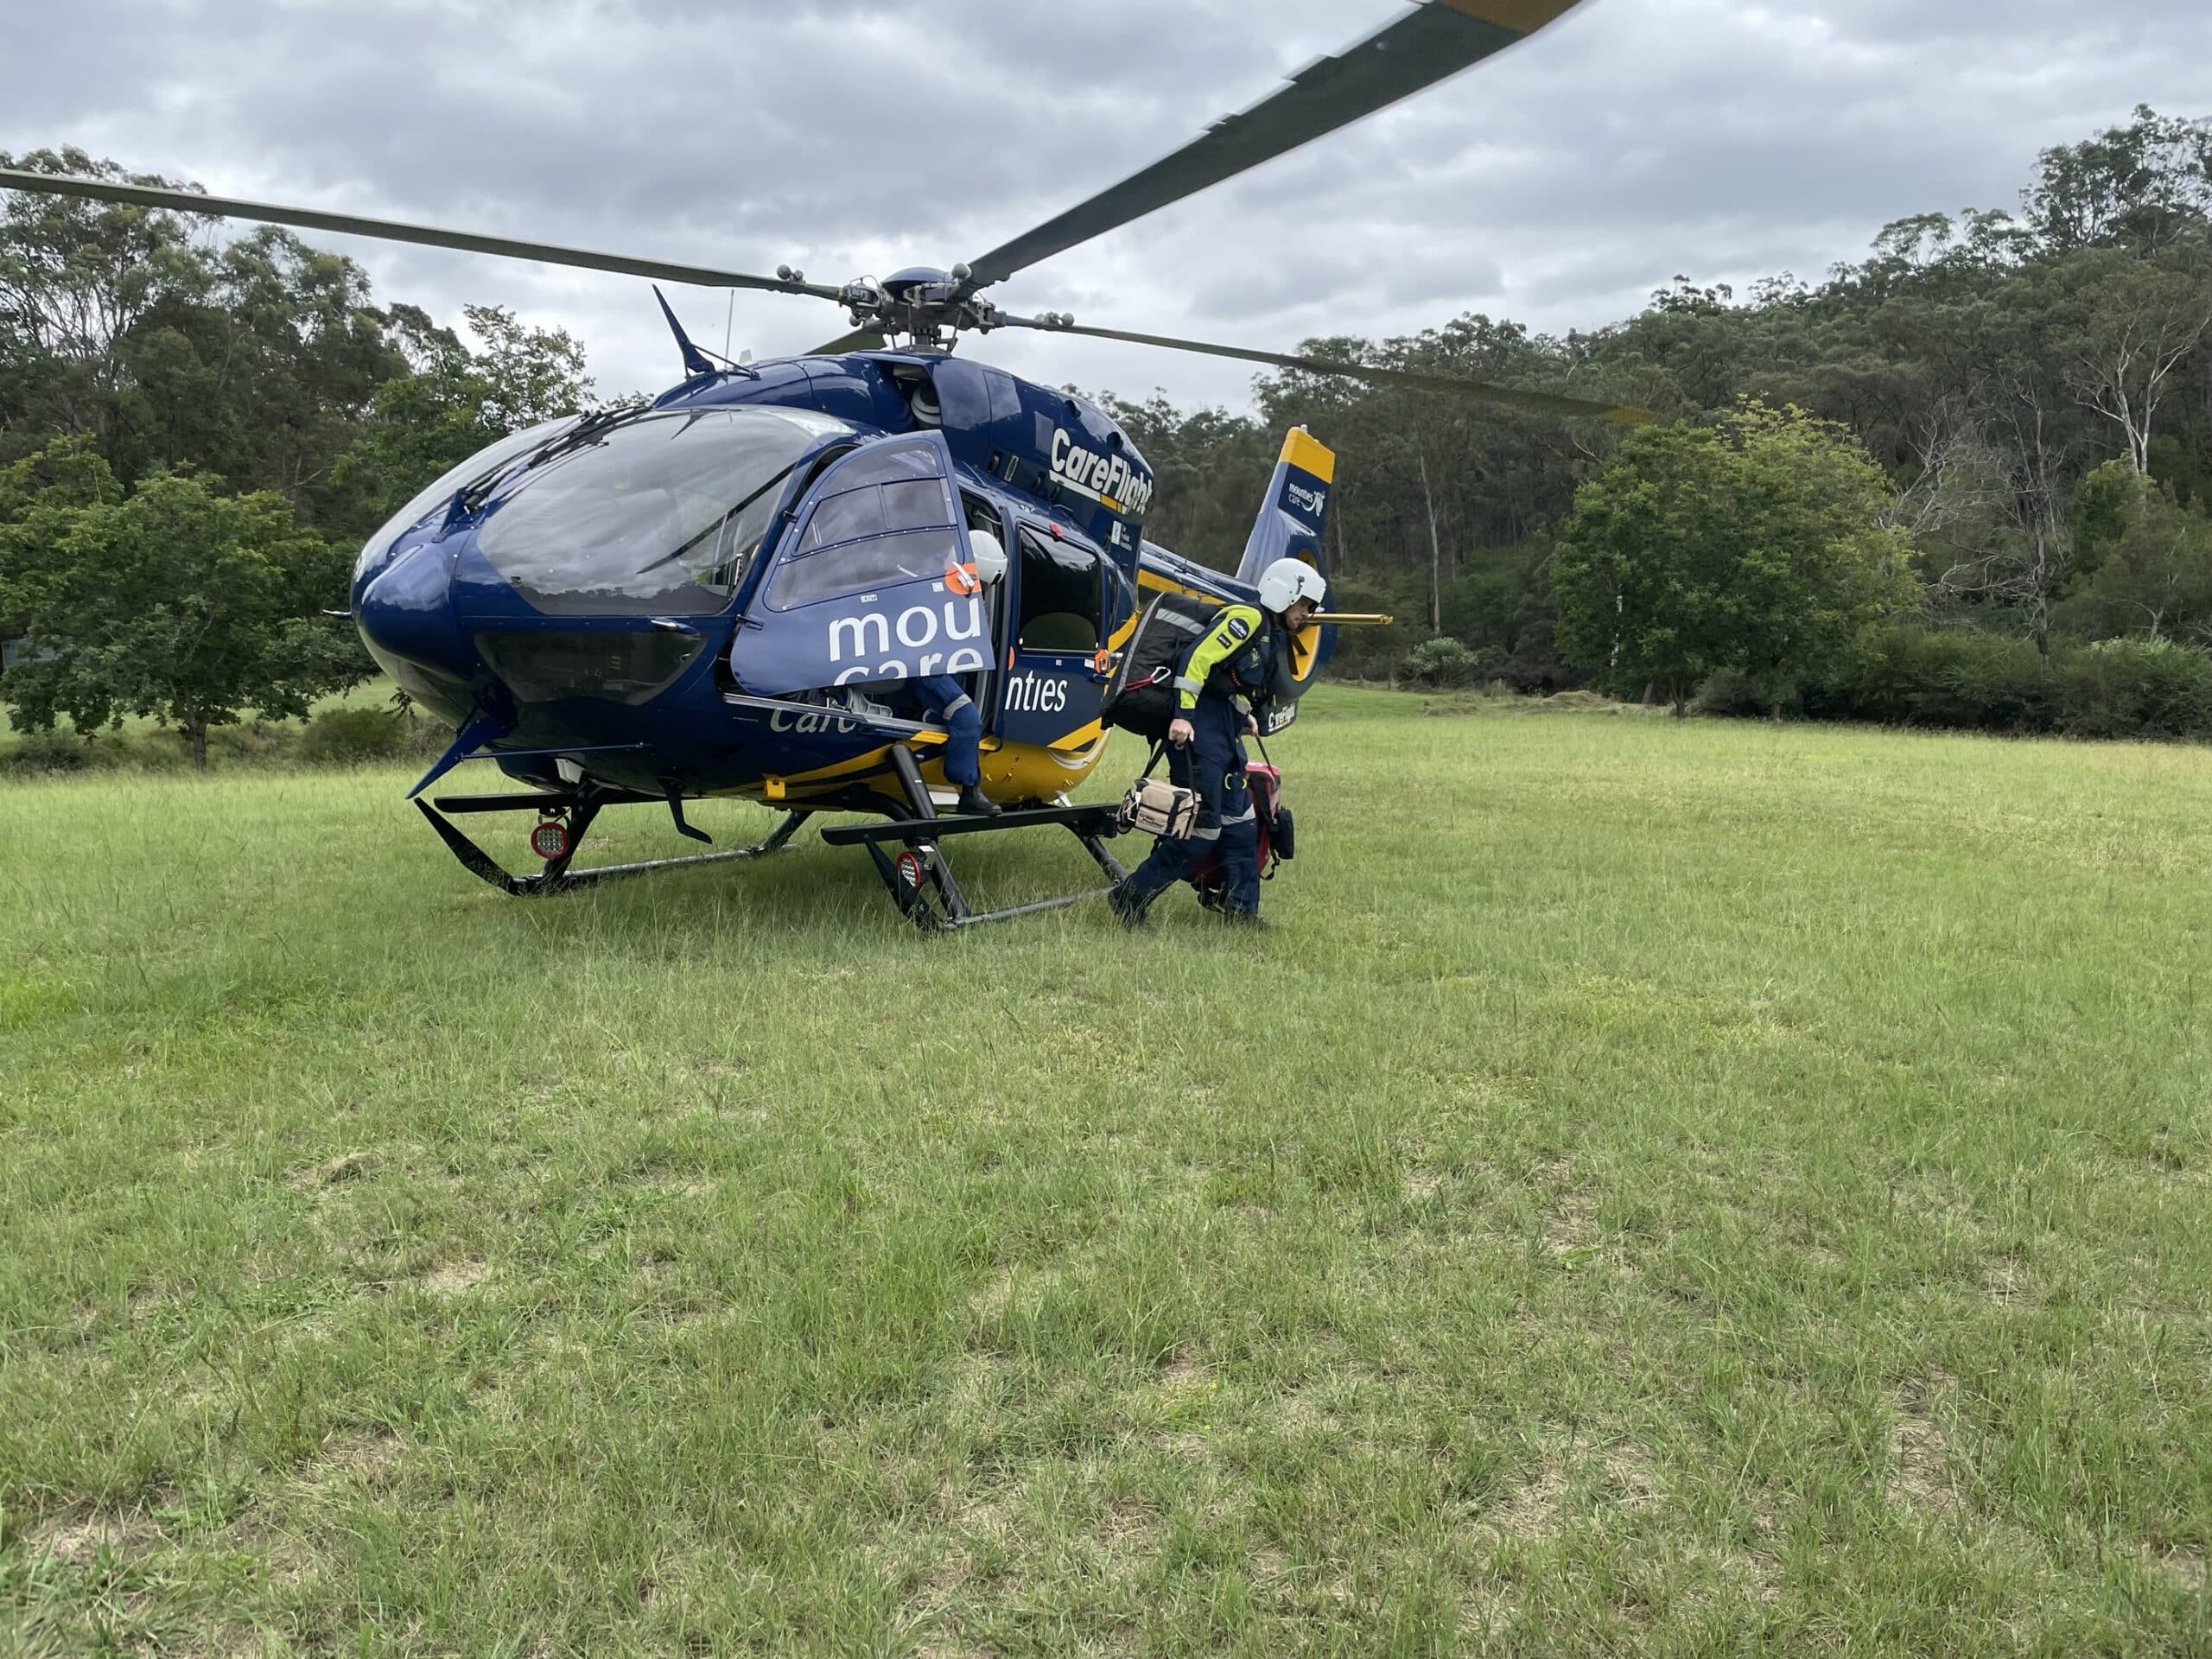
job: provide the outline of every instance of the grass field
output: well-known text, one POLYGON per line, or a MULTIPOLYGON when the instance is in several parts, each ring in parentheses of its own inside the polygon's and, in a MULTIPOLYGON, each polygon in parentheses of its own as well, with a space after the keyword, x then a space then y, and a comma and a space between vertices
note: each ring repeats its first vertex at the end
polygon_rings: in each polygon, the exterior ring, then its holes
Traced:
MULTIPOLYGON (((2212 1651, 2211 753, 1567 714, 1427 712, 1418 698, 1335 689, 1282 743, 1302 856, 1267 893, 1274 934, 1227 938, 1172 894, 1148 936, 1124 937, 1097 904, 968 937, 925 940, 898 921, 863 858, 803 838, 784 859, 524 904, 468 879, 399 801, 405 771, 130 776, 0 785, 0 1653, 143 1646, 178 1652, 1546 1653, 2154 1654, 2212 1651)), ((1064 838, 961 851, 970 893, 1003 902, 1083 883, 1088 861, 1064 838)), ((661 817, 616 813, 601 858, 683 849, 661 817)), ((699 812, 722 838, 766 827, 754 808, 699 812)))

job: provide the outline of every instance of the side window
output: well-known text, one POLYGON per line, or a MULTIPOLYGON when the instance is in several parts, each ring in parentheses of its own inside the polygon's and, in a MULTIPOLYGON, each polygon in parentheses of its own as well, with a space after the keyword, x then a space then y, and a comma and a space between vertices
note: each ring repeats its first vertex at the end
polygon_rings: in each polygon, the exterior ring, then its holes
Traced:
POLYGON ((1133 617, 1137 607, 1137 600, 1129 578, 1116 563, 1109 560, 1104 562, 1107 594, 1105 620, 1107 638, 1110 640, 1133 617))
POLYGON ((1099 648, 1103 595, 1101 562, 1095 551, 1081 543, 1053 537, 1025 524, 1020 531, 1020 607, 1016 642, 1023 649, 1090 652, 1099 648))
POLYGON ((796 544, 779 563, 771 582, 767 601, 772 608, 785 609, 906 581, 937 577, 958 559, 952 494, 938 472, 936 454, 925 444, 891 444, 861 453, 836 470, 834 491, 816 502, 796 544))

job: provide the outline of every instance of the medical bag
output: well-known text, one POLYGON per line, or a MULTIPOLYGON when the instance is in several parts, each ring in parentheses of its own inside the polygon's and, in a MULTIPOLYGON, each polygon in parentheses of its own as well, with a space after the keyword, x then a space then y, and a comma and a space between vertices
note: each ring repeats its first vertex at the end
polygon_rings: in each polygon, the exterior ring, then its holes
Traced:
POLYGON ((1198 804, 1197 791, 1147 776, 1138 779, 1126 794, 1119 810, 1119 820, 1123 830, 1135 830, 1161 838, 1178 839, 1187 837, 1194 828, 1198 804))

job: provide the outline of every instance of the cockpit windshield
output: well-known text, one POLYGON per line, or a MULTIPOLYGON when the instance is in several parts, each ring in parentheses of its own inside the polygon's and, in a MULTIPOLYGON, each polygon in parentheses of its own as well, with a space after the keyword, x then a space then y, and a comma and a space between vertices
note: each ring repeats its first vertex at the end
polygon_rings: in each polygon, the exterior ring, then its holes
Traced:
POLYGON ((368 539, 356 562, 355 580, 374 567, 401 534, 416 525, 433 507, 448 502, 462 486, 489 481, 504 467, 582 420, 582 416, 569 414, 500 438, 443 474, 414 496, 368 539))
POLYGON ((707 614, 724 607, 770 528, 789 474, 823 440, 854 432, 844 422, 803 410, 742 407, 648 413, 610 426, 572 448, 558 451, 503 484, 492 501, 476 545, 494 567, 537 609, 553 614, 707 614))

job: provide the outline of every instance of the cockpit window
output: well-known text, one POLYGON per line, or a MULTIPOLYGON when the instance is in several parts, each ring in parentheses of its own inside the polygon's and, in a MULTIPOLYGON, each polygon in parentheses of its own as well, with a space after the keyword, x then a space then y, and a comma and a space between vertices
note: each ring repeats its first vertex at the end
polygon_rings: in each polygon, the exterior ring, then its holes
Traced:
POLYGON ((501 469, 534 448, 538 448, 583 417, 571 415, 545 422, 502 438, 443 474, 408 501, 368 539, 356 562, 355 580, 377 563, 402 533, 416 525, 435 506, 446 503, 463 486, 489 480, 501 469))
POLYGON ((779 563, 770 586, 769 604, 780 610, 894 583, 940 576, 960 558, 951 493, 940 474, 937 450, 929 443, 910 441, 864 448, 840 464, 810 512, 798 543, 779 563))
POLYGON ((492 504, 476 546, 536 608, 554 614, 707 614, 723 609, 771 527, 791 472, 825 439, 852 434, 846 423, 808 411, 742 407, 656 412, 608 427, 590 442, 549 459, 507 483, 492 504))

